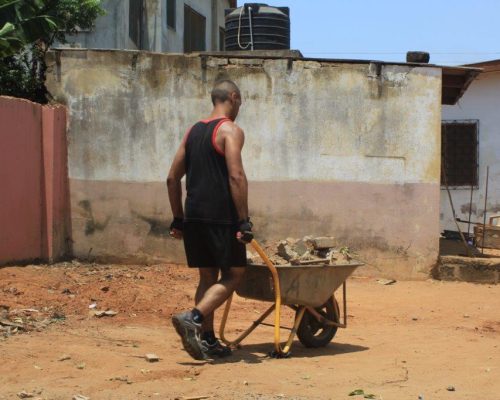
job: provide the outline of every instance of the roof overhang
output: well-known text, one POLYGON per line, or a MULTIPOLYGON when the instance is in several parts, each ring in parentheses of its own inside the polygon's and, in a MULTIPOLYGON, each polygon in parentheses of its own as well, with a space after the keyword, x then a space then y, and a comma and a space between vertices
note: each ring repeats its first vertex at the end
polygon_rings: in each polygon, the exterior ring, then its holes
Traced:
POLYGON ((463 65, 466 67, 468 67, 481 68, 483 73, 494 72, 500 72, 500 59, 495 59, 497 60, 493 60, 475 63, 463 65))
POLYGON ((442 104, 447 105, 455 105, 465 92, 471 83, 482 71, 480 68, 462 67, 450 67, 442 66, 442 104))

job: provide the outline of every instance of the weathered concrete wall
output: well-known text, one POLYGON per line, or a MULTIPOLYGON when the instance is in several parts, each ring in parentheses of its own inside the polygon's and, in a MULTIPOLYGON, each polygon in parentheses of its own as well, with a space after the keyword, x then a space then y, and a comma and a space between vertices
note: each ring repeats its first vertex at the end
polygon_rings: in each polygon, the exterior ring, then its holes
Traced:
MULTIPOLYGON (((476 222, 483 222, 486 187, 486 168, 490 166, 487 206, 487 217, 494 215, 500 215, 500 88, 500 72, 481 73, 471 85, 458 104, 454 106, 443 106, 442 115, 443 120, 453 120, 474 119, 479 120, 479 186, 474 189, 473 196, 471 221, 476 222)), ((452 197, 457 217, 468 221, 470 200, 470 186, 451 190, 452 197)), ((456 230, 451 208, 446 190, 441 190, 441 229, 447 229, 456 230)), ((461 224, 462 228, 467 231, 467 224, 461 224)))
POLYGON ((209 93, 215 79, 223 75, 233 79, 241 86, 243 101, 238 122, 247 133, 243 157, 250 184, 250 206, 258 237, 272 239, 309 234, 334 234, 342 244, 352 245, 370 265, 365 271, 400 277, 426 277, 438 256, 441 93, 441 72, 439 68, 306 61, 220 58, 123 52, 61 51, 59 64, 53 52, 49 57, 49 88, 59 101, 66 103, 70 111, 69 150, 74 250, 77 256, 97 255, 115 257, 142 256, 182 260, 182 246, 168 237, 167 227, 171 217, 164 182, 174 154, 187 128, 211 111, 209 93))
POLYGON ((38 259, 53 260, 60 258, 69 253, 70 242, 69 197, 67 166, 66 120, 65 108, 44 106, 26 100, 0 96, 0 264, 38 259))

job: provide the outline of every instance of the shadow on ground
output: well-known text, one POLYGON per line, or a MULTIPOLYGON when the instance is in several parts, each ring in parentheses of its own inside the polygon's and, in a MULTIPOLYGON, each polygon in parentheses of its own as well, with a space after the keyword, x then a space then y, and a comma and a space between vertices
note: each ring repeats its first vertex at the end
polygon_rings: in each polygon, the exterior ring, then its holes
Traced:
MULTIPOLYGON (((231 363, 237 363, 241 362, 253 364, 274 360, 268 355, 273 349, 273 343, 260 343, 254 344, 243 345, 238 349, 234 351, 232 356, 222 359, 218 359, 209 362, 214 364, 231 363)), ((319 348, 306 348, 298 343, 293 344, 290 358, 311 358, 327 356, 333 356, 340 354, 354 353, 368 350, 370 348, 346 343, 330 343, 328 346, 319 348)), ((179 363, 179 364, 192 366, 201 364, 199 362, 188 363, 179 363)))

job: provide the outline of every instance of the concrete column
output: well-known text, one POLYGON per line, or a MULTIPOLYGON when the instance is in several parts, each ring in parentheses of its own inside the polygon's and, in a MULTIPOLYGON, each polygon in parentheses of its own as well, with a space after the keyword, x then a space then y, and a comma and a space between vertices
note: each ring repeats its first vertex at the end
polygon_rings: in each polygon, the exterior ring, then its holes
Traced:
POLYGON ((42 137, 42 160, 43 164, 42 177, 42 258, 51 262, 69 254, 70 221, 69 214, 69 191, 67 163, 66 116, 66 110, 64 106, 53 107, 49 106, 42 106, 42 113, 41 129, 42 137))
POLYGON ((210 50, 213 51, 217 51, 218 49, 218 11, 217 0, 211 0, 211 41, 210 50))
POLYGON ((143 37, 144 39, 142 44, 144 50, 155 51, 159 52, 162 50, 161 45, 161 39, 162 27, 161 14, 162 2, 159 0, 145 0, 144 7, 144 16, 143 37))

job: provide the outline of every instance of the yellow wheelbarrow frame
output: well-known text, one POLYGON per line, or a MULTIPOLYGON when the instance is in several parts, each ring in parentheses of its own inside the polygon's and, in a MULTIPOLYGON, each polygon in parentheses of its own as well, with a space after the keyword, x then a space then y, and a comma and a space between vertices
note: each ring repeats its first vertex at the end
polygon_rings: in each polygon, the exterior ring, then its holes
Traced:
MULTIPOLYGON (((271 275, 274 291, 274 303, 256 320, 242 333, 234 340, 227 339, 225 332, 228 317, 232 302, 233 294, 229 297, 226 303, 221 322, 219 332, 220 339, 227 345, 233 347, 238 346, 258 325, 268 325, 263 322, 274 310, 274 329, 274 350, 271 354, 277 358, 288 357, 292 343, 306 310, 316 318, 320 323, 339 328, 347 328, 347 311, 346 300, 347 292, 345 279, 353 272, 355 268, 362 265, 361 263, 353 263, 349 265, 349 272, 345 276, 342 282, 343 290, 343 323, 335 322, 340 321, 339 308, 333 293, 336 287, 331 291, 334 304, 334 309, 336 321, 331 321, 323 316, 313 307, 309 305, 300 305, 296 306, 288 305, 296 311, 295 321, 288 338, 283 347, 281 344, 281 338, 280 329, 282 297, 280 278, 277 268, 269 259, 262 248, 254 238, 250 244, 260 256, 264 262, 271 275)), ((251 265, 246 268, 252 268, 251 265)))

